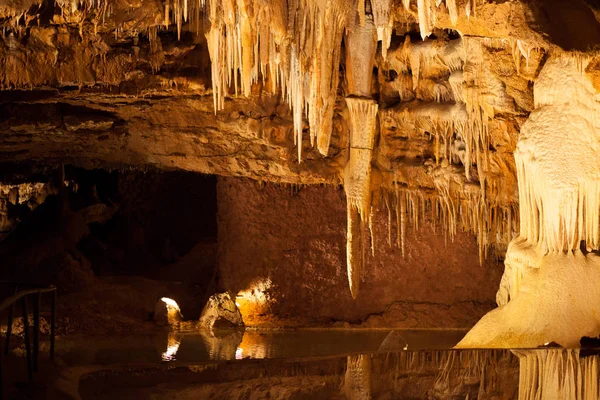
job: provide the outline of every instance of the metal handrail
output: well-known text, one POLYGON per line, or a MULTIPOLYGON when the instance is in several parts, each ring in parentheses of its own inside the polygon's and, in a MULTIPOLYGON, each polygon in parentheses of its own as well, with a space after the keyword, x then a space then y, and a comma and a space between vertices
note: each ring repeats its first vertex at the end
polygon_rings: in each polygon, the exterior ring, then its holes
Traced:
MULTIPOLYGON (((29 382, 33 381, 33 373, 38 370, 39 348, 40 320, 41 296, 45 293, 52 293, 51 304, 50 339, 50 359, 54 360, 56 321, 56 287, 52 285, 48 286, 27 283, 6 281, 0 281, 0 285, 12 285, 16 288, 14 295, 4 300, 0 304, 0 312, 8 308, 8 323, 6 337, 5 349, 4 353, 8 356, 10 345, 10 341, 12 334, 13 319, 16 303, 20 301, 22 312, 28 374, 29 382), (27 307, 27 297, 35 295, 35 300, 33 306, 33 317, 34 321, 33 340, 33 350, 31 347, 29 337, 29 323, 27 307), (29 289, 19 290, 17 289, 22 286, 29 287, 29 289), (32 349, 33 351, 33 361, 32 358, 32 349)), ((1 356, 3 352, 0 350, 0 400, 4 398, 4 389, 2 373, 2 363, 1 356)))

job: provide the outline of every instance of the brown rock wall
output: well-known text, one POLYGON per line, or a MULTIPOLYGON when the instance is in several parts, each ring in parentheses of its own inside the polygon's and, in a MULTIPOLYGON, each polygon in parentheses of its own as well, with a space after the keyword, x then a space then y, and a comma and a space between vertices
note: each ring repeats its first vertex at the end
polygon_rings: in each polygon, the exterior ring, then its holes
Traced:
MULTIPOLYGON (((503 269, 501 264, 490 259, 480 266, 476 241, 472 234, 458 233, 454 241, 445 244, 442 229, 434 231, 432 223, 427 223, 418 230, 409 229, 406 238, 406 255, 403 259, 400 248, 388 245, 387 209, 379 209, 375 222, 375 256, 367 255, 359 295, 356 301, 352 300, 346 278, 346 207, 343 189, 331 186, 315 186, 296 188, 271 184, 262 185, 250 180, 235 178, 218 178, 218 212, 219 258, 221 282, 224 288, 235 292, 248 289, 258 282, 270 279, 272 285, 267 293, 273 301, 270 305, 270 315, 284 324, 309 323, 327 324, 334 321, 365 322, 364 326, 374 327, 439 328, 468 328, 494 306, 495 295, 503 269)), ((396 242, 396 226, 392 225, 392 243, 396 242)))

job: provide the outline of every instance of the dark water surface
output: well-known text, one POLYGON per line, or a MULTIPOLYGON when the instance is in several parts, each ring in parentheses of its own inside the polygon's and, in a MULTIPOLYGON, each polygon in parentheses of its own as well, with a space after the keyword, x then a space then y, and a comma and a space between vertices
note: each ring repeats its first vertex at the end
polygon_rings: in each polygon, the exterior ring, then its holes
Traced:
POLYGON ((211 332, 94 339, 73 339, 58 342, 57 357, 72 369, 86 371, 78 375, 79 393, 83 399, 329 399, 599 399, 598 352, 561 349, 536 349, 456 350, 451 348, 465 335, 462 331, 315 330, 281 331, 222 331, 211 332))

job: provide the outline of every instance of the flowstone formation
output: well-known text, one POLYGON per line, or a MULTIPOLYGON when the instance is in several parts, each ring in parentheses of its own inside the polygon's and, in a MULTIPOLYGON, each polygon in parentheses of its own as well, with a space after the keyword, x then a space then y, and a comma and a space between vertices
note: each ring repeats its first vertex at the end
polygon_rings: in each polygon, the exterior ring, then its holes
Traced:
POLYGON ((548 60, 541 71, 534 88, 535 110, 523 126, 515 154, 518 175, 520 210, 520 235, 510 243, 506 257, 506 269, 497 298, 500 307, 486 315, 459 344, 460 347, 536 347, 552 341, 566 347, 578 347, 582 336, 595 337, 600 333, 600 258, 594 251, 599 249, 600 205, 600 142, 597 131, 598 111, 597 92, 591 79, 594 65, 589 59, 571 55, 555 55, 548 60))

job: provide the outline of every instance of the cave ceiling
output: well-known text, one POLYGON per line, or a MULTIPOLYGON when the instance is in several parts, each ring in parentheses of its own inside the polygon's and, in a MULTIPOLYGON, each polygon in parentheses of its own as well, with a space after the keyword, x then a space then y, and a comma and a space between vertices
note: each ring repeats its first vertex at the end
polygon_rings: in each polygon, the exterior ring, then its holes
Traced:
MULTIPOLYGON (((346 98, 356 94, 376 100, 378 111, 372 155, 374 202, 394 203, 416 221, 426 202, 450 233, 460 227, 474 231, 483 250, 494 244, 506 245, 517 231, 518 195, 513 154, 521 126, 533 109, 533 85, 548 55, 567 53, 594 59, 600 38, 600 4, 595 1, 545 1, 419 0, 358 2, 301 0, 280 3, 273 1, 190 2, 177 0, 0 0, 0 162, 71 164, 88 168, 145 168, 180 169, 209 174, 247 177, 262 181, 297 184, 342 184, 350 149, 350 117, 346 98), (385 13, 386 23, 377 25, 377 46, 370 86, 361 92, 348 70, 357 68, 356 45, 349 46, 348 33, 363 26, 365 18, 381 19, 385 13), (223 37, 238 41, 235 50, 255 45, 254 58, 264 60, 248 69, 245 58, 230 54, 215 40, 216 19, 226 3, 253 16, 247 29, 263 41, 228 31, 223 37), (333 61, 321 99, 305 94, 299 98, 292 74, 299 72, 279 59, 294 50, 311 65, 333 61), (308 55, 297 50, 306 33, 324 31, 322 44, 313 44, 308 55), (312 22, 298 18, 283 23, 279 14, 290 16, 293 9, 309 8, 312 22), (352 2, 342 18, 331 18, 329 6, 352 2), (381 3, 388 4, 382 15, 381 3)), ((595 61, 586 72, 596 84, 595 61)), ((231 28, 226 20, 220 30, 231 28)))

